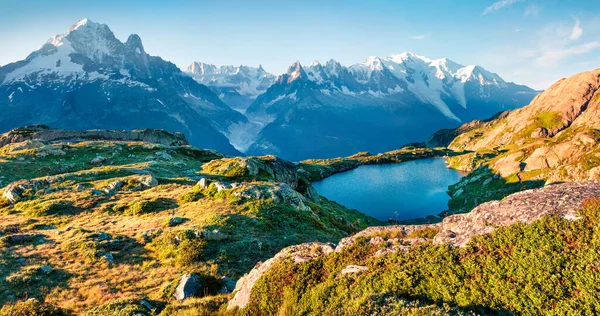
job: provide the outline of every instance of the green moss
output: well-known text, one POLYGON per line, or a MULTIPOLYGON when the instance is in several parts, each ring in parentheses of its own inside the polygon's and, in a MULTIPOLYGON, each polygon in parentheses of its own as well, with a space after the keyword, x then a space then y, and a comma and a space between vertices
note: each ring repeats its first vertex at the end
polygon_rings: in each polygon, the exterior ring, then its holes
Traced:
POLYGON ((598 166, 600 166, 600 157, 592 156, 588 156, 584 158, 583 165, 583 169, 585 170, 589 170, 598 166))
POLYGON ((204 196, 201 189, 196 186, 184 193, 178 197, 178 200, 183 203, 188 203, 197 201, 203 198, 204 196))
POLYGON ((540 127, 542 127, 548 130, 557 127, 562 126, 562 115, 558 112, 543 112, 537 115, 537 122, 539 123, 540 127))

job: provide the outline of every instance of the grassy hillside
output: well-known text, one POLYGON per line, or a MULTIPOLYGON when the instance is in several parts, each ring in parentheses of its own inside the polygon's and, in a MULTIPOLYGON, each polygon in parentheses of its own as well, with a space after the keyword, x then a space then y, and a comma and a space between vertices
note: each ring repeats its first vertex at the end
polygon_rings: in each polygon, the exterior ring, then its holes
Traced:
POLYGON ((4 195, 0 200, 0 304, 4 306, 0 315, 21 315, 15 310, 24 309, 22 315, 51 313, 57 308, 69 314, 90 311, 90 315, 132 315, 135 310, 150 316, 164 309, 170 315, 181 306, 192 304, 221 304, 227 301, 227 294, 219 294, 225 284, 247 272, 259 261, 267 259, 286 246, 309 241, 335 241, 378 221, 316 195, 309 182, 297 173, 295 165, 273 157, 228 158, 216 152, 184 146, 170 146, 132 141, 89 140, 51 141, 27 140, 22 142, 9 143, 0 149, 0 186, 4 187, 4 195), (206 298, 179 303, 171 296, 182 274, 190 272, 200 275, 206 284, 206 298), (139 302, 142 298, 153 307, 153 312, 139 302), (38 300, 25 302, 30 297, 38 300))
POLYGON ((505 314, 545 315, 596 314, 600 312, 599 281, 600 200, 594 199, 585 202, 580 211, 581 220, 572 221, 552 216, 547 216, 529 225, 521 224, 500 228, 492 233, 475 238, 465 248, 457 248, 446 245, 435 245, 425 242, 413 246, 407 251, 396 251, 382 255, 377 254, 383 245, 376 245, 363 239, 339 252, 308 261, 296 263, 290 258, 276 262, 255 285, 248 306, 237 313, 244 315, 380 315, 505 314), (343 273, 350 264, 365 267, 357 272, 343 273))

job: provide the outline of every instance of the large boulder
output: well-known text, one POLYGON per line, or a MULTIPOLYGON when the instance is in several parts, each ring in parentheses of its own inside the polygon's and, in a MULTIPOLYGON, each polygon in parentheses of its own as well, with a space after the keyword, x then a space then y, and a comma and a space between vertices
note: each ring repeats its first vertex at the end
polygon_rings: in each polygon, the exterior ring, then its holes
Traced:
POLYGON ((190 274, 184 274, 181 279, 173 295, 175 299, 179 300, 183 300, 187 298, 193 297, 197 297, 202 296, 204 288, 201 278, 197 275, 192 273, 190 274))
POLYGON ((43 180, 20 180, 10 184, 6 186, 3 193, 3 197, 13 204, 19 201, 23 198, 22 194, 29 189, 36 191, 47 186, 48 186, 48 182, 43 180))

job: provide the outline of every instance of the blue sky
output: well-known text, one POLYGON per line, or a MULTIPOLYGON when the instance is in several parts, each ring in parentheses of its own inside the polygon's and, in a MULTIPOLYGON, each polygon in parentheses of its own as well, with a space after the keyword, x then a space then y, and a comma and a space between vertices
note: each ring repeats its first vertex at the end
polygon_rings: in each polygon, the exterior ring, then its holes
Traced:
POLYGON ((147 52, 173 62, 183 69, 193 61, 202 61, 219 65, 228 64, 262 65, 268 71, 281 74, 296 60, 308 65, 315 60, 325 61, 333 58, 346 65, 360 62, 372 55, 383 57, 407 51, 432 58, 446 57, 462 64, 478 64, 510 81, 528 85, 537 89, 544 89, 557 80, 575 73, 600 67, 600 1, 521 0, 425 1, 376 0, 366 1, 225 1, 134 1, 0 0, 0 37, 2 41, 0 52, 0 65, 23 59, 53 35, 65 32, 71 24, 85 17, 97 22, 108 24, 118 38, 124 41, 130 33, 140 34, 147 52))

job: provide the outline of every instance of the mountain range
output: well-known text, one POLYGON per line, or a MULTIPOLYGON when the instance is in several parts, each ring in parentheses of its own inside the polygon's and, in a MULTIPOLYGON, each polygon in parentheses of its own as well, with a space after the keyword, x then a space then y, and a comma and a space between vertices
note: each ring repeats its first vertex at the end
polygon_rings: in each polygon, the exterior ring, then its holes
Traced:
POLYGON ((274 83, 275 79, 274 75, 265 71, 260 64, 258 68, 241 65, 239 66, 217 66, 200 62, 193 62, 186 70, 196 81, 207 86, 220 97, 223 101, 234 109, 243 113, 256 98, 259 95, 263 93, 274 83))
POLYGON ((467 121, 489 117, 496 113, 526 105, 538 92, 527 87, 508 82, 479 66, 463 66, 447 59, 431 59, 410 53, 397 54, 386 58, 369 57, 362 63, 345 66, 332 59, 324 64, 316 62, 307 67, 295 62, 284 75, 276 76, 265 71, 262 67, 234 66, 219 66, 194 61, 184 73, 172 63, 146 53, 139 36, 133 34, 124 42, 118 41, 108 26, 85 19, 73 25, 66 33, 52 37, 39 49, 23 60, 0 67, 0 131, 30 124, 44 124, 59 128, 82 129, 127 129, 158 128, 184 133, 191 144, 200 147, 216 149, 226 154, 277 154, 288 159, 324 158, 347 155, 360 151, 383 152, 411 142, 421 142, 440 128, 454 128, 467 121))
POLYGON ((275 83, 247 109, 246 114, 250 119, 267 124, 247 153, 252 154, 276 153, 292 160, 308 157, 329 157, 349 154, 359 151, 381 152, 412 142, 419 142, 442 127, 455 127, 462 122, 478 118, 487 118, 496 113, 527 104, 538 93, 527 87, 510 83, 478 66, 463 66, 446 59, 433 60, 410 53, 403 53, 385 58, 369 57, 364 62, 347 67, 333 60, 323 64, 316 62, 306 68, 298 62, 289 67, 288 72, 278 77, 275 83))
POLYGON ((81 129, 129 129, 160 128, 184 133, 196 146, 216 149, 228 154, 240 154, 229 142, 224 133, 232 124, 242 124, 248 121, 242 114, 233 110, 208 88, 189 77, 173 64, 158 57, 148 55, 145 51, 140 36, 133 34, 124 43, 118 40, 108 26, 84 19, 71 26, 66 33, 52 37, 38 50, 30 54, 26 59, 0 67, 0 130, 4 131, 28 124, 44 124, 62 128, 81 129))

